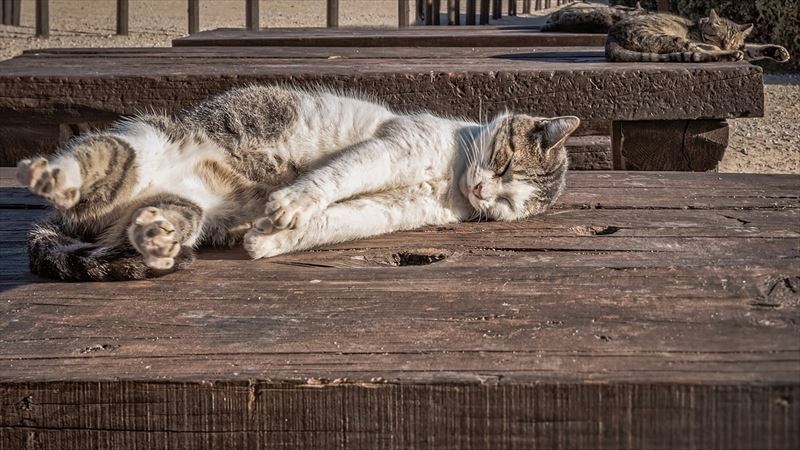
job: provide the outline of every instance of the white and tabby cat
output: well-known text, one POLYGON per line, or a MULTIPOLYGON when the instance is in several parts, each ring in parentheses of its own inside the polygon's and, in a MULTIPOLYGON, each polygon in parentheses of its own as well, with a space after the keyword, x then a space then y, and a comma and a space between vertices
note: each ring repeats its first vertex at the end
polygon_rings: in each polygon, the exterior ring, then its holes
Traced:
POLYGON ((146 278, 184 267, 193 260, 193 249, 202 244, 229 247, 241 242, 252 258, 270 257, 293 251, 396 231, 474 219, 515 220, 544 212, 564 190, 567 159, 563 143, 579 124, 577 117, 544 118, 505 114, 484 125, 423 114, 401 115, 375 103, 322 91, 302 91, 270 86, 255 86, 226 92, 176 116, 147 115, 119 122, 108 130, 77 138, 55 156, 21 161, 18 166, 18 181, 56 206, 53 219, 36 227, 28 237, 32 272, 65 280, 113 280, 146 278))

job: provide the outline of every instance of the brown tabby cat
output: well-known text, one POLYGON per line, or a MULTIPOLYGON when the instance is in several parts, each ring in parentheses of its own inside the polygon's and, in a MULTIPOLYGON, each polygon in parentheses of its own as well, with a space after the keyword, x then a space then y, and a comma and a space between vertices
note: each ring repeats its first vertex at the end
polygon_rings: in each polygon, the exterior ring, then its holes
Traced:
POLYGON ((668 14, 651 14, 628 17, 611 27, 605 46, 607 59, 611 61, 624 62, 665 62, 669 61, 686 62, 736 61, 769 58, 783 63, 789 59, 789 53, 785 48, 777 45, 745 45, 745 39, 753 31, 753 24, 739 25, 730 20, 719 17, 712 9, 709 16, 696 21, 668 14))
POLYGON ((579 33, 596 33, 605 34, 616 23, 625 18, 649 13, 637 2, 636 7, 616 6, 606 6, 583 1, 563 8, 550 15, 546 24, 542 27, 541 31, 547 31, 579 33))

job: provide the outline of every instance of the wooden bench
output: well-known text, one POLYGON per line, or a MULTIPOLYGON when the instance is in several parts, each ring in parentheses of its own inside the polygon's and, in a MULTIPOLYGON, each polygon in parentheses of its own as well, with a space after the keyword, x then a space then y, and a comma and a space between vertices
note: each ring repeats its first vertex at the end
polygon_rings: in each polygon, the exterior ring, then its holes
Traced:
MULTIPOLYGON (((485 25, 468 27, 452 26, 423 27, 398 29, 372 28, 331 29, 327 28, 273 28, 256 31, 238 28, 224 28, 206 31, 175 39, 172 43, 174 47, 213 46, 235 47, 252 46, 264 47, 269 46, 334 47, 548 47, 603 46, 606 38, 604 34, 554 33, 540 32, 538 26, 512 25, 500 26, 485 25)), ((427 50, 418 50, 417 54, 424 54, 427 50)))
POLYGON ((12 165, 22 157, 53 151, 59 143, 94 126, 104 125, 122 115, 153 109, 171 112, 196 104, 212 94, 251 83, 283 82, 298 86, 323 85, 332 88, 365 92, 394 107, 406 110, 426 109, 445 114, 483 120, 507 109, 546 116, 577 115, 585 122, 577 137, 569 141, 572 169, 711 170, 722 157, 728 138, 727 118, 763 116, 763 89, 761 68, 745 63, 675 64, 613 64, 605 62, 601 50, 595 47, 541 48, 482 47, 417 48, 335 47, 183 47, 139 49, 68 49, 31 51, 0 64, 0 165, 12 165))
POLYGON ((191 270, 148 281, 99 284, 49 282, 28 274, 24 243, 27 228, 46 214, 41 202, 14 186, 11 168, 0 170, 0 449, 242 448, 292 448, 712 449, 795 449, 800 447, 800 228, 800 176, 621 172, 572 172, 566 193, 551 214, 516 223, 471 223, 396 234, 253 262, 241 250, 203 252, 191 270))

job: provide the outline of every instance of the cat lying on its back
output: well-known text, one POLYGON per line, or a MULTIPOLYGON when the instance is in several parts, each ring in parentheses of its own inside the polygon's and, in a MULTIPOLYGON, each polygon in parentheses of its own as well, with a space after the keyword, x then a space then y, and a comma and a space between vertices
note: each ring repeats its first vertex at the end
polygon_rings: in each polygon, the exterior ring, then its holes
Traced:
POLYGON ((719 16, 712 9, 708 18, 703 18, 696 22, 685 18, 667 14, 651 14, 629 17, 617 23, 610 29, 605 46, 606 56, 610 61, 629 62, 701 62, 753 60, 767 58, 782 62, 789 61, 789 53, 783 46, 771 45, 745 44, 745 39, 753 30, 753 24, 740 25, 719 16))
POLYGON ((65 280, 109 280, 140 279, 184 267, 193 259, 193 249, 202 244, 228 247, 240 242, 254 259, 395 231, 475 219, 516 220, 546 211, 564 190, 567 160, 564 142, 580 123, 574 116, 548 119, 507 113, 486 124, 447 119, 428 114, 400 115, 378 104, 319 91, 311 92, 268 86, 229 91, 175 117, 148 115, 120 122, 108 130, 77 138, 54 157, 20 161, 17 179, 57 208, 52 219, 30 231, 28 247, 32 272, 65 280))

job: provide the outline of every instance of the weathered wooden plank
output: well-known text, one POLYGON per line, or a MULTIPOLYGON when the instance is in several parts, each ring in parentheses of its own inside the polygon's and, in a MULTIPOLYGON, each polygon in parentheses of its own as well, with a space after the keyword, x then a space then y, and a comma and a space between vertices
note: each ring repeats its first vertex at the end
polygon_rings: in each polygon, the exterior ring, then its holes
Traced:
POLYGON ((188 34, 195 34, 199 32, 200 28, 200 17, 199 19, 200 7, 199 0, 188 0, 188 7, 187 5, 188 13, 188 34))
MULTIPOLYGON (((533 27, 518 26, 514 27, 492 26, 480 27, 439 26, 402 29, 339 29, 335 30, 307 28, 301 30, 289 28, 262 30, 258 32, 233 28, 212 30, 173 40, 173 47, 200 46, 260 46, 345 47, 349 46, 358 47, 547 47, 602 46, 605 41, 605 35, 572 33, 544 33, 533 27)), ((426 25, 433 25, 436 16, 431 3, 425 3, 431 12, 431 23, 426 25)), ((483 21, 483 9, 480 15, 483 21)))
POLYGON ((455 389, 445 385, 399 385, 388 383, 279 383, 267 381, 213 383, 113 382, 92 385, 20 383, 8 390, 4 402, 16 402, 21 406, 8 417, 15 425, 2 434, 4 447, 21 447, 32 441, 42 449, 191 448, 417 448, 592 449, 597 448, 642 449, 666 448, 685 449, 792 449, 798 442, 792 421, 798 414, 796 386, 763 386, 569 385, 496 385, 490 376, 484 384, 470 383, 455 389), (746 396, 750 399, 746 404, 734 400, 746 396))
POLYGON ((171 110, 191 104, 210 94, 234 86, 252 82, 292 81, 298 85, 322 82, 332 87, 345 89, 359 87, 397 107, 423 107, 450 114, 474 116, 482 105, 488 115, 507 108, 546 114, 576 114, 585 119, 612 120, 637 120, 656 116, 666 120, 717 117, 759 116, 764 111, 760 69, 746 64, 728 63, 699 65, 671 64, 626 65, 603 63, 584 64, 577 73, 571 64, 536 59, 536 64, 527 63, 525 53, 499 54, 494 57, 477 58, 467 65, 458 57, 434 59, 376 58, 372 64, 354 63, 344 58, 312 59, 251 58, 244 64, 231 64, 232 60, 181 57, 176 53, 173 58, 160 57, 157 64, 141 60, 118 64, 111 58, 42 60, 29 56, 0 63, 1 111, 27 109, 49 113, 64 107, 63 99, 71 99, 70 109, 125 114, 148 107, 171 110), (703 101, 687 102, 681 92, 694 89, 704 85, 703 101), (500 82, 505 89, 493 89, 500 82))
MULTIPOLYGON (((24 230, 47 211, 0 207, 0 383, 0 447, 58 449, 171 448, 450 448, 793 449, 799 445, 800 379, 800 248, 800 177, 735 174, 648 173, 570 173, 567 194, 551 214, 520 222, 462 224, 394 234, 261 261, 249 261, 241 250, 205 251, 191 270, 148 281, 103 284, 53 283, 25 273, 24 230), (407 267, 402 252, 444 256, 437 263, 407 267), (610 207, 582 209, 587 199, 595 199, 610 207)), ((18 198, 9 204, 37 208, 31 196, 11 189, 13 168, 0 168, 0 199, 18 198)))

